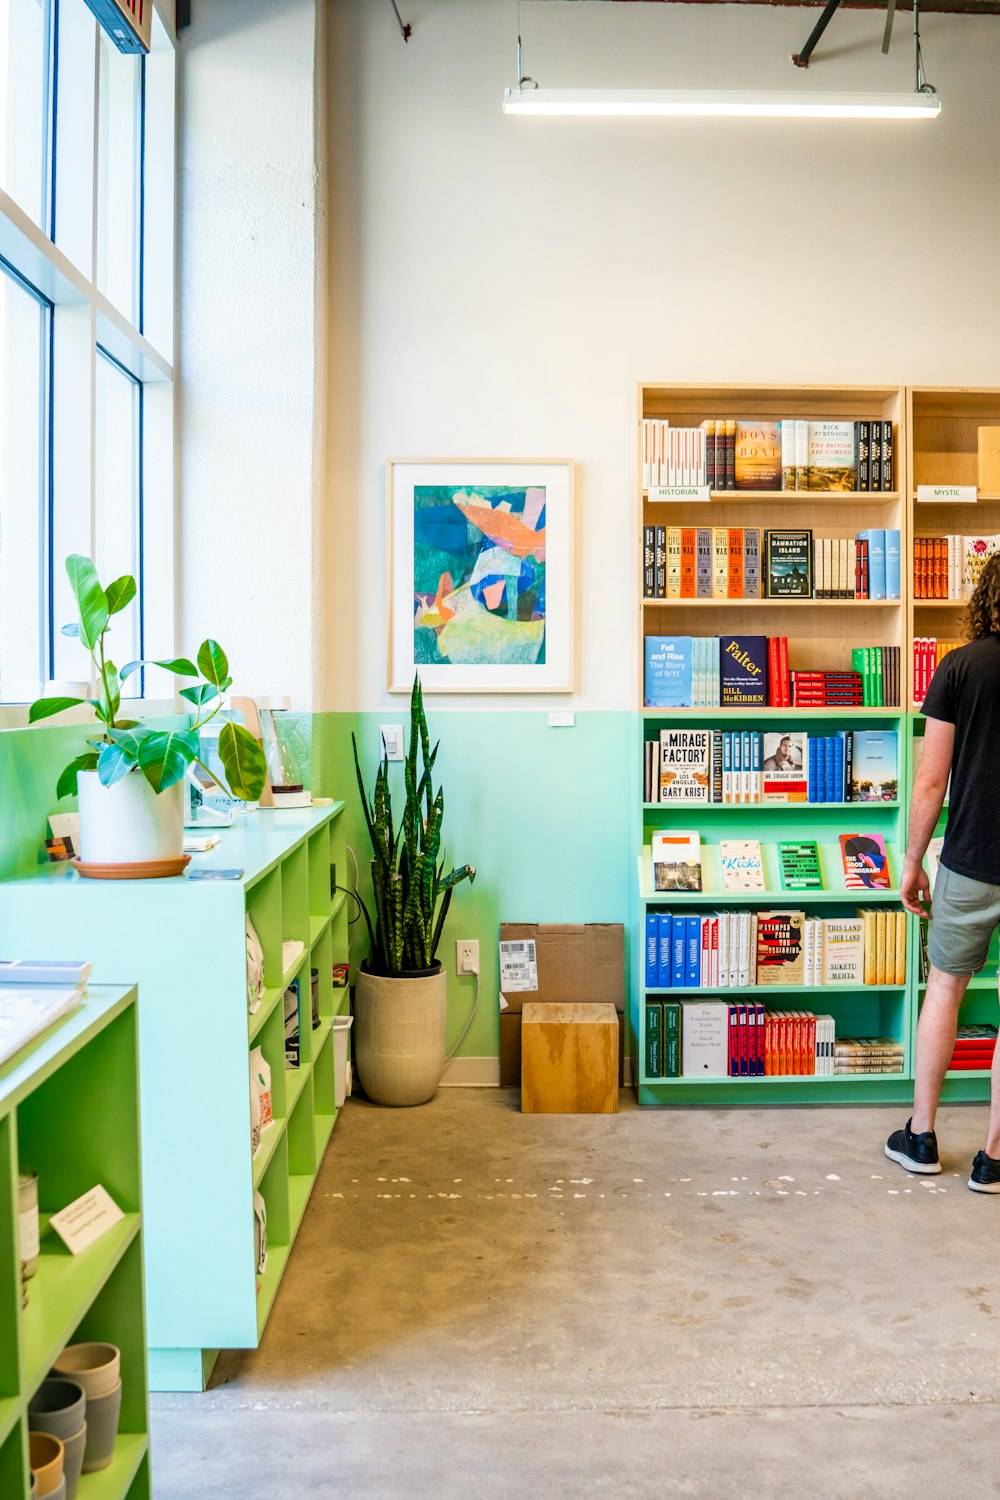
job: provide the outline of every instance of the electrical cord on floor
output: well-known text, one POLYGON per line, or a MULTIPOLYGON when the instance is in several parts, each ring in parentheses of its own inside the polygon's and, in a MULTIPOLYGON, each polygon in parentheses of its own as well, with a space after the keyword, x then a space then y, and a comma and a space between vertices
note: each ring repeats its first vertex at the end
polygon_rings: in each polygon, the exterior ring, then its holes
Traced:
POLYGON ((446 1061, 452 1060, 466 1038, 476 1015, 480 998, 480 977, 477 971, 475 975, 476 985, 475 1000, 467 1022, 453 1048, 446 1056, 446 1061))

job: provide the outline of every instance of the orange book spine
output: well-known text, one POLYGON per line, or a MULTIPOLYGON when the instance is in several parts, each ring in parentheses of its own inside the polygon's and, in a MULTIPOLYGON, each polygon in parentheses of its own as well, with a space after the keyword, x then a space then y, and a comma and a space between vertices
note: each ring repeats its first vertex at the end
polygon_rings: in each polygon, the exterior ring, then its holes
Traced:
POLYGON ((739 599, 744 597, 743 542, 743 528, 728 528, 728 598, 739 599))
POLYGON ((680 597, 690 599, 696 598, 696 543, 697 537, 696 528, 681 528, 681 556, 680 597))

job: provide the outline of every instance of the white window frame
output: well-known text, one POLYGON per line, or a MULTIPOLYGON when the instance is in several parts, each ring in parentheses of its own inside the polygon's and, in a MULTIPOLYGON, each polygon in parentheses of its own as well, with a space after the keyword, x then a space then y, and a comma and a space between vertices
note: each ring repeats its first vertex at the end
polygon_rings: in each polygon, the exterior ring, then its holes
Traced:
MULTIPOLYGON (((97 527, 96 463, 97 425, 95 386, 98 345, 142 385, 142 431, 140 440, 143 578, 143 636, 154 655, 172 657, 177 651, 175 409, 173 354, 176 335, 175 280, 176 34, 164 0, 155 0, 153 47, 146 60, 142 141, 143 217, 139 318, 152 338, 118 310, 96 285, 99 30, 83 3, 54 10, 56 38, 59 108, 54 113, 54 192, 48 183, 49 225, 42 229, 0 188, 0 256, 52 304, 49 518, 59 546, 50 570, 53 584, 46 610, 51 638, 43 643, 52 680, 79 679, 86 663, 78 643, 59 637, 59 627, 72 617, 60 562, 70 549, 94 556, 97 527)), ((174 679, 154 669, 144 676, 144 711, 175 710, 174 679)), ((25 725, 29 699, 46 688, 43 683, 17 685, 19 702, 0 702, 0 729, 25 725)), ((90 720, 89 709, 63 715, 57 723, 90 720)))

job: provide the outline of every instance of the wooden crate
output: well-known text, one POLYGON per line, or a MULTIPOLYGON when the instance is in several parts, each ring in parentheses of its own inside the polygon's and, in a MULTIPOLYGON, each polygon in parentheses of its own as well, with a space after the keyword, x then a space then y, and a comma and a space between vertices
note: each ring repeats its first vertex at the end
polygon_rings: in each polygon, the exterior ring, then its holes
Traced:
POLYGON ((615 1113, 618 1109, 618 1018, 613 1004, 544 1004, 530 1003, 523 1006, 521 1033, 521 1106, 524 1113, 615 1113))

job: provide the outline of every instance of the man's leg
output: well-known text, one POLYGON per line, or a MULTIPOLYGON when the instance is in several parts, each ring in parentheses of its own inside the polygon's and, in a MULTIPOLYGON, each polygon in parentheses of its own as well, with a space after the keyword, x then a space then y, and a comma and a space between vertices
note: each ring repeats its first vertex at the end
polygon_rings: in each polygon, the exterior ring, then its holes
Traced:
POLYGON ((987 1154, 994 1159, 1000 1158, 1000 1037, 998 1037, 993 1056, 991 1078, 991 1102, 986 1149, 987 1154))
MULTIPOLYGON (((960 1004, 971 976, 950 974, 931 965, 917 1029, 914 1102, 911 1125, 914 1135, 933 1130, 942 1085, 954 1050, 960 1004)), ((998 1081, 998 1056, 994 1053, 994 1118, 991 1114, 991 1138, 1000 1150, 1000 1085, 998 1081)))

